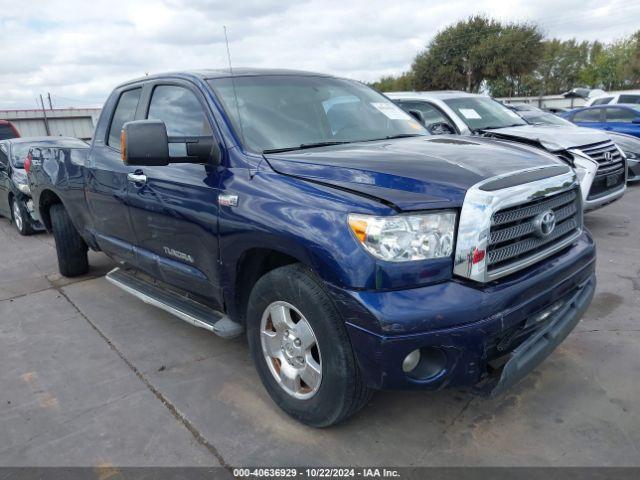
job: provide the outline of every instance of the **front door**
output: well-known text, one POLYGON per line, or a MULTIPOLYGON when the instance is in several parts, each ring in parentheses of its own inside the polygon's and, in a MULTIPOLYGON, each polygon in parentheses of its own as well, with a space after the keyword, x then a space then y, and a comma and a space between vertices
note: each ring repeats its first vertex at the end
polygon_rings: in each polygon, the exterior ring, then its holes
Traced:
POLYGON ((87 170, 86 199, 93 218, 93 233, 101 249, 107 253, 131 265, 136 265, 135 236, 131 221, 127 199, 130 182, 129 174, 135 173, 135 168, 125 165, 122 160, 120 150, 120 135, 123 123, 134 120, 142 91, 141 86, 120 92, 115 110, 105 139, 99 139, 94 144, 86 164, 87 170))
MULTIPOLYGON (((144 182, 130 185, 129 201, 131 208, 131 217, 137 239, 139 260, 141 267, 170 284, 206 297, 219 307, 221 303, 221 294, 218 261, 218 187, 219 181, 218 166, 198 164, 173 164, 159 167, 140 167, 138 173, 145 178, 144 182)), ((155 84, 151 89, 147 118, 165 121, 168 137, 211 137, 213 133, 204 98, 187 84, 155 84)), ((180 148, 186 145, 171 143, 169 155, 181 156, 180 148)))

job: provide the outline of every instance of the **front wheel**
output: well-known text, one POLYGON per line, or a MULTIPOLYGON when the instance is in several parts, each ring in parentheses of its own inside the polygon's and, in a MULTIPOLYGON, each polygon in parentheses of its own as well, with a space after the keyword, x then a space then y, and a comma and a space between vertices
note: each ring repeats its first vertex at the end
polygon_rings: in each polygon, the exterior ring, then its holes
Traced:
POLYGON ((296 419, 306 424, 317 427, 326 427, 342 421, 360 410, 370 400, 371 392, 362 381, 344 323, 331 300, 316 277, 304 266, 295 264, 278 268, 268 273, 257 282, 250 296, 247 314, 247 334, 252 357, 260 377, 269 394, 279 407, 296 419))
POLYGON ((30 215, 23 201, 17 198, 13 198, 11 201, 12 219, 15 226, 19 234, 25 236, 33 234, 34 230, 31 221, 30 215))

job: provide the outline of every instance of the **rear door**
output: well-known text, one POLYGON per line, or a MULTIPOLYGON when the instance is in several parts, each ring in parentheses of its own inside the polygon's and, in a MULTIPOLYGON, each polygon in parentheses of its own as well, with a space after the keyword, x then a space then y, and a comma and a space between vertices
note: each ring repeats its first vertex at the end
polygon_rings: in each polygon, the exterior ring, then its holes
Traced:
POLYGON ((640 124, 634 124, 632 121, 640 118, 640 111, 636 111, 630 108, 614 107, 608 107, 606 110, 606 125, 605 129, 617 132, 631 135, 640 136, 640 124))
MULTIPOLYGON (((131 216, 136 235, 141 267, 170 284, 206 297, 220 307, 221 300, 218 261, 218 217, 219 167, 200 164, 173 164, 166 166, 141 168, 138 173, 146 177, 145 183, 129 184, 130 194, 131 216)), ((200 91, 187 82, 177 81, 165 82, 159 81, 148 86, 145 95, 147 106, 147 118, 161 120, 166 124, 168 137, 213 137, 213 120, 205 100, 200 91)), ((185 144, 172 144, 170 146, 170 156, 186 155, 180 149, 186 149, 185 144)))
POLYGON ((135 235, 131 220, 127 203, 127 196, 130 183, 128 176, 136 170, 124 164, 121 158, 120 145, 120 135, 123 123, 135 120, 142 93, 142 86, 135 86, 117 92, 109 99, 105 113, 113 112, 106 130, 96 132, 96 137, 86 164, 87 179, 85 193, 93 221, 92 232, 102 250, 132 265, 136 265, 135 242, 135 235))

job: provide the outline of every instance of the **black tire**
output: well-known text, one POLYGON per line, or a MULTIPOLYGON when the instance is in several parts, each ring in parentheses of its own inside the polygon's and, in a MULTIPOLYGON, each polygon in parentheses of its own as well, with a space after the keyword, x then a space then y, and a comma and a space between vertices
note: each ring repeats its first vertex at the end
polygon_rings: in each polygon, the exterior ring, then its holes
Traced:
POLYGON ((336 308, 317 277, 307 268, 300 264, 294 264, 275 269, 263 276, 255 285, 250 296, 247 312, 247 336, 252 357, 260 377, 268 393, 278 406, 298 421, 314 427, 326 427, 344 420, 354 414, 367 404, 373 392, 363 382, 344 323, 336 308), (322 358, 321 366, 322 378, 316 392, 311 398, 299 399, 285 391, 274 377, 263 353, 260 327, 263 314, 275 302, 286 302, 299 310, 313 330, 322 358))
POLYGON ((12 223, 15 225, 16 229, 20 235, 27 236, 32 235, 34 232, 33 224, 29 213, 26 206, 23 201, 14 197, 10 200, 11 215, 12 223))
POLYGON ((56 204, 51 207, 50 212, 51 224, 56 247, 60 274, 66 277, 75 277, 86 274, 89 268, 88 259, 88 246, 77 231, 63 205, 61 204, 56 204))

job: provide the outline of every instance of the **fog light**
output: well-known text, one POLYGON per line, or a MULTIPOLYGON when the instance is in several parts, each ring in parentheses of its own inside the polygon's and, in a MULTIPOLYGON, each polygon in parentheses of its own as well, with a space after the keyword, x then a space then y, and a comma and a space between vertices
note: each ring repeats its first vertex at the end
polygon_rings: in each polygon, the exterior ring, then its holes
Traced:
POLYGON ((417 366, 420 360, 421 355, 419 348, 410 353, 406 356, 402 363, 402 368, 405 373, 408 373, 414 370, 417 366))

